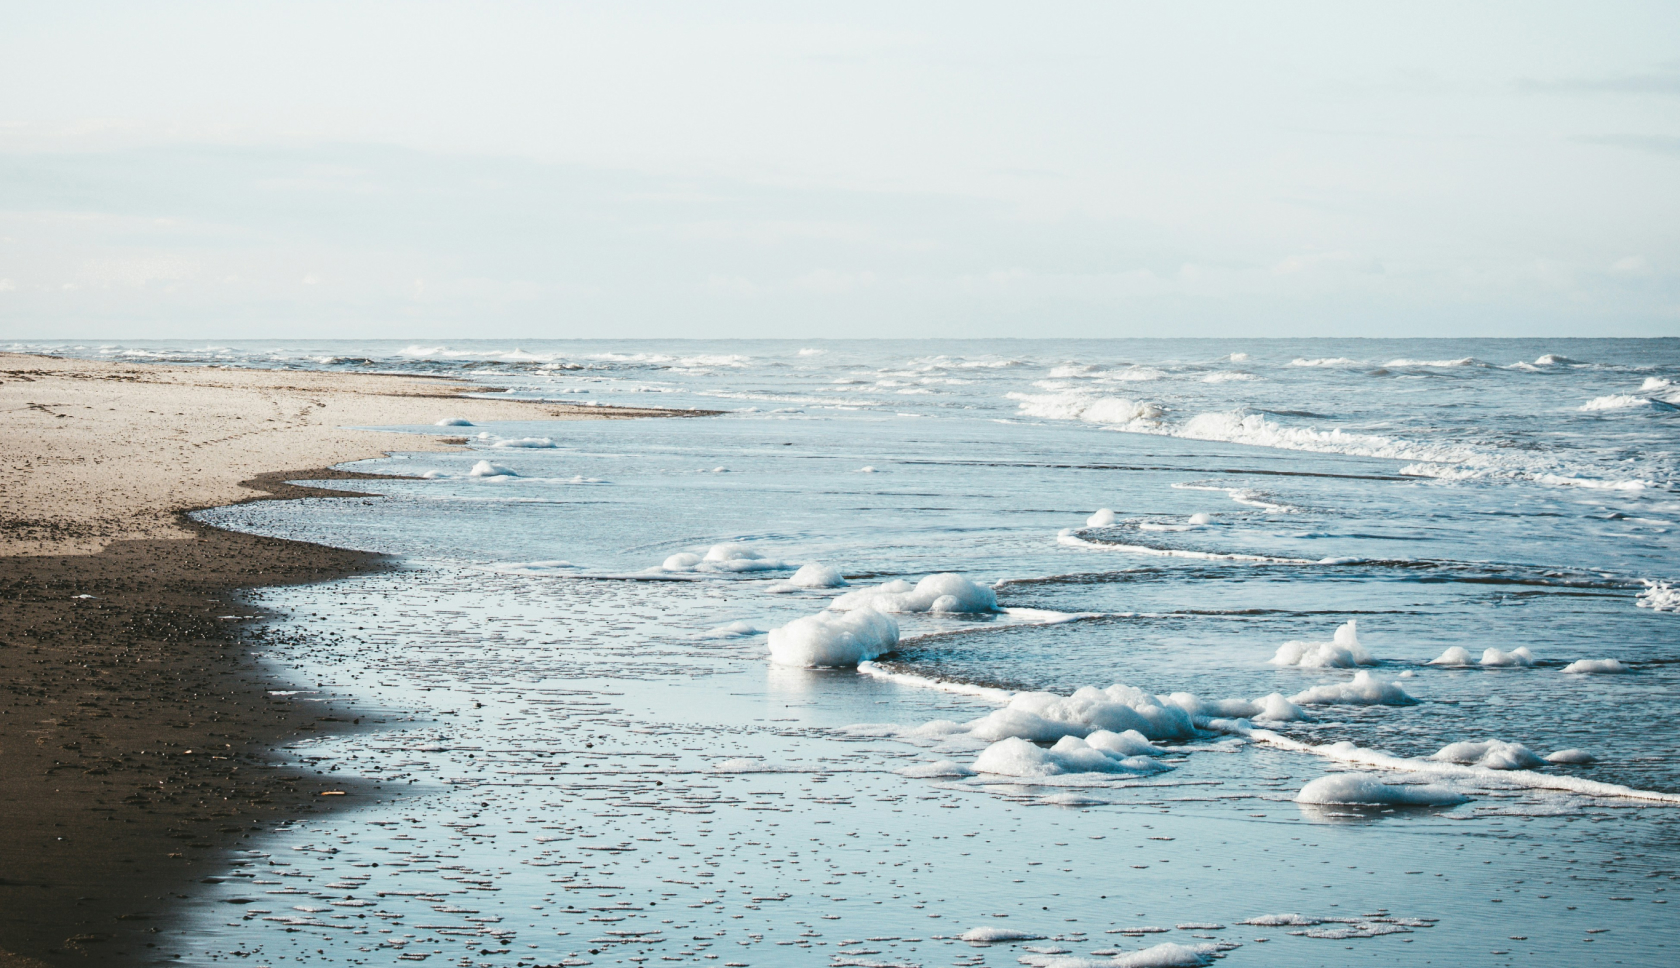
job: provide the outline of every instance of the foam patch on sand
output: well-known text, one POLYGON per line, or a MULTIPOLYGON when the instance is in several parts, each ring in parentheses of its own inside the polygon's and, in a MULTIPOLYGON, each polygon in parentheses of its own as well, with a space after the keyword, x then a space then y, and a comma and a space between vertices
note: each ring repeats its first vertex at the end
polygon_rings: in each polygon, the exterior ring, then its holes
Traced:
POLYGON ((526 562, 507 562, 493 563, 483 567, 488 571, 505 574, 544 576, 542 575, 571 574, 577 567, 568 561, 560 560, 542 560, 526 562))
POLYGON ((835 599, 829 608, 842 611, 867 608, 882 612, 913 613, 931 612, 952 614, 993 613, 998 611, 995 593, 991 589, 973 582, 957 574, 943 573, 927 576, 913 586, 905 580, 896 580, 846 593, 835 599))
POLYGON ((1211 964, 1224 946, 1210 943, 1188 945, 1166 942, 1140 951, 1125 953, 1110 957, 1097 957, 1028 953, 1020 956, 1017 961, 1032 968, 1200 968, 1211 964))
POLYGON ((905 767, 894 771, 896 774, 910 778, 930 779, 935 778, 972 776, 977 771, 967 766, 947 759, 905 767))
POLYGON ((1467 797, 1446 788, 1427 784, 1398 784, 1385 782, 1379 775, 1368 773, 1339 773, 1318 778, 1306 784, 1294 799, 1299 803, 1324 805, 1337 804, 1413 806, 1448 806, 1467 802, 1467 797))
POLYGON ((445 427, 470 427, 475 425, 472 422, 463 418, 454 417, 452 418, 444 418, 435 422, 434 426, 445 427))
POLYGON ((1394 682, 1380 679, 1361 669, 1351 681, 1320 685, 1303 691, 1288 698, 1291 702, 1304 705, 1411 705, 1419 702, 1394 682))
POLYGON ((761 760, 737 758, 717 762, 711 765, 712 772, 739 774, 752 773, 765 773, 784 772, 783 768, 761 760))
POLYGON ((979 773, 1024 777, 1052 776, 1067 773, 1120 773, 1143 774, 1160 772, 1171 769, 1151 757, 1164 752, 1150 745, 1142 735, 1130 729, 1122 735, 1099 729, 1086 737, 1064 736, 1048 749, 1019 738, 1007 738, 991 744, 974 761, 973 770, 979 773), (1155 751, 1147 754, 1125 752, 1136 748, 1155 751))
POLYGON ((1269 662, 1274 665, 1307 668, 1350 668, 1360 665, 1374 665, 1377 661, 1359 642, 1357 631, 1357 620, 1350 620, 1337 628, 1332 641, 1319 643, 1292 641, 1282 644, 1269 662))
POLYGON ((987 926, 969 929, 961 936, 961 940, 973 943, 991 943, 1043 939, 1046 935, 1013 929, 987 926))
POLYGON ((826 611, 792 621, 769 632, 768 647, 772 662, 779 665, 810 668, 854 666, 894 650, 899 642, 899 626, 893 618, 871 608, 859 608, 848 612, 826 611))
POLYGON ((1119 734, 1132 729, 1150 740, 1189 739, 1195 735, 1195 727, 1190 714, 1176 705, 1168 705, 1157 697, 1128 685, 1116 684, 1104 689, 1085 687, 1066 697, 1047 692, 1024 692, 1013 695, 1007 706, 967 723, 964 729, 975 737, 993 743, 1009 737, 1046 743, 1067 736, 1085 736, 1100 729, 1119 734))

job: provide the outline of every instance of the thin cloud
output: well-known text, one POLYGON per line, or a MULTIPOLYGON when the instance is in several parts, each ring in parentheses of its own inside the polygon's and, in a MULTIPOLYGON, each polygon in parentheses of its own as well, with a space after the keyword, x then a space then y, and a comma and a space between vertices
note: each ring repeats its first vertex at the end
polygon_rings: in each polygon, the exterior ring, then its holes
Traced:
POLYGON ((1680 136, 1665 135, 1612 134, 1596 136, 1581 136, 1569 139, 1578 143, 1600 145, 1671 156, 1680 156, 1680 136))
POLYGON ((1545 79, 1519 79, 1514 83, 1518 93, 1536 95, 1596 95, 1621 94, 1680 95, 1680 71, 1670 70, 1665 72, 1630 74, 1602 77, 1588 77, 1545 79))

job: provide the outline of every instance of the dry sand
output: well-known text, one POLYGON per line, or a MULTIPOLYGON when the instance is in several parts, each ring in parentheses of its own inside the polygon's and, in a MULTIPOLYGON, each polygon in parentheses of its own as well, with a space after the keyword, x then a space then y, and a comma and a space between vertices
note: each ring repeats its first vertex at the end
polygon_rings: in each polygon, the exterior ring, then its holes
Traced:
POLYGON ((180 510, 226 505, 253 495, 241 482, 272 471, 321 467, 398 450, 418 451, 450 448, 441 438, 347 429, 381 425, 431 424, 447 416, 473 420, 561 420, 665 414, 670 412, 469 399, 460 395, 466 387, 451 381, 376 375, 119 364, 0 353, 0 555, 92 553, 119 539, 188 537, 175 517, 180 510))
POLYGON ((443 438, 351 430, 347 426, 432 423, 445 415, 479 421, 670 415, 664 412, 463 399, 458 384, 424 379, 112 364, 0 354, 0 968, 52 965, 138 965, 156 961, 149 939, 169 918, 187 883, 222 870, 224 856, 254 832, 288 816, 388 796, 375 785, 326 781, 276 764, 273 747, 316 730, 378 727, 355 710, 303 705, 269 695, 271 683, 243 649, 241 589, 323 580, 386 566, 381 556, 220 531, 193 523, 183 512, 245 500, 327 493, 289 485, 287 479, 356 479, 325 465, 400 451, 451 447, 443 438))

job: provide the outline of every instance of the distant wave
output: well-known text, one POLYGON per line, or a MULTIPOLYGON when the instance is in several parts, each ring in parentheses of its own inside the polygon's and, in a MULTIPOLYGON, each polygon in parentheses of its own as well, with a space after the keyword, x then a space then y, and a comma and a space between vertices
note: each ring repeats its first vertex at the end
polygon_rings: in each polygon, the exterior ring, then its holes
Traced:
MULTIPOLYGON (((1123 431, 1282 449, 1406 461, 1399 474, 1442 480, 1504 479, 1597 489, 1638 490, 1663 485, 1645 478, 1600 478, 1568 466, 1549 455, 1529 451, 1493 452, 1457 442, 1428 444, 1383 435, 1280 424, 1265 413, 1240 410, 1197 414, 1179 424, 1170 423, 1166 408, 1155 402, 1073 391, 1040 394, 1010 393, 1006 397, 1016 401, 1023 415, 1045 419, 1076 420, 1123 431)), ((1671 405, 1658 403, 1654 406, 1672 410, 1671 405)))
POLYGON ((1680 410, 1673 404, 1657 399, 1629 394, 1611 394, 1597 397, 1577 408, 1585 412, 1623 410, 1634 409, 1668 411, 1680 410))

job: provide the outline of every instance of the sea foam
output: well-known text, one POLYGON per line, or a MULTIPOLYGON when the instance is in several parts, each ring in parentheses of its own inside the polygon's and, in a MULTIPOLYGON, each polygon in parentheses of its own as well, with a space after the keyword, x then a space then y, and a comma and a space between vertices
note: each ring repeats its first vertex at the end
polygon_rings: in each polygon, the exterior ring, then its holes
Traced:
POLYGON ((891 651, 898 645, 900 632, 897 622, 889 616, 870 608, 859 608, 847 612, 826 611, 792 621, 769 632, 768 648, 772 662, 779 665, 810 668, 853 666, 891 651))
POLYGON ((905 580, 895 580, 845 593, 834 600, 829 608, 841 611, 864 608, 885 612, 912 613, 990 613, 998 611, 995 593, 990 589, 951 572, 926 576, 913 586, 905 580))
POLYGON ((1357 631, 1357 620, 1349 620, 1337 628, 1332 642, 1317 642, 1289 641, 1279 647, 1270 662, 1279 666, 1295 666, 1303 668, 1349 668, 1361 665, 1374 665, 1377 661, 1359 642, 1357 631))
POLYGON ((1360 670, 1351 681, 1321 685, 1303 691, 1289 698, 1291 702, 1306 705, 1326 705, 1337 704, 1360 705, 1410 705, 1418 702, 1396 683, 1376 678, 1368 671, 1360 670))
POLYGON ((1295 798, 1298 803, 1328 805, 1341 804, 1415 806, 1443 806, 1460 804, 1468 801, 1465 796, 1443 787, 1424 784, 1396 784, 1385 782, 1379 775, 1368 773, 1338 773, 1318 778, 1306 784, 1295 798))
POLYGON ((1584 659, 1572 662, 1563 668, 1563 672, 1573 674, 1619 674, 1631 672, 1631 668, 1621 661, 1613 659, 1584 659))

